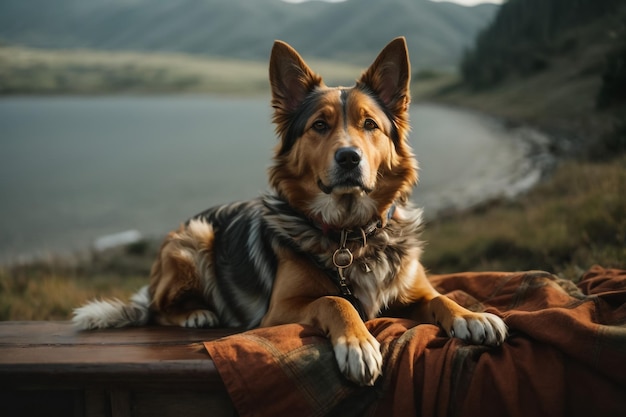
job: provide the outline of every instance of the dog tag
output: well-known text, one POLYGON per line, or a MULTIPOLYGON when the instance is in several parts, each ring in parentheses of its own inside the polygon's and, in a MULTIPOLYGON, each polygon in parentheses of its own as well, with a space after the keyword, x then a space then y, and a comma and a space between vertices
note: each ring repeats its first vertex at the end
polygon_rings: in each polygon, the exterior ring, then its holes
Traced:
POLYGON ((335 267, 340 268, 347 268, 352 264, 353 260, 353 255, 349 249, 345 248, 340 248, 335 251, 332 258, 335 267))

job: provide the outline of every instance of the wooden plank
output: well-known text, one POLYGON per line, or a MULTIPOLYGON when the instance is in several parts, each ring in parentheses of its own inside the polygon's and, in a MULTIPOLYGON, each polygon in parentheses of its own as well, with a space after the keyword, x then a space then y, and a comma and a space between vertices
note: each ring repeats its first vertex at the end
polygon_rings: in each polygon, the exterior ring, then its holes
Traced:
POLYGON ((202 361, 170 361, 159 364, 147 364, 134 363, 111 365, 113 364, 96 364, 74 365, 61 364, 51 365, 46 364, 42 365, 37 364, 8 366, 0 366, 0 386, 4 385, 25 384, 31 386, 39 386, 48 384, 52 381, 65 384, 72 383, 76 385, 92 383, 107 384, 135 385, 139 383, 161 385, 167 383, 202 383, 209 387, 216 385, 221 385, 221 379, 211 360, 207 359, 202 361))
POLYGON ((174 344, 213 340, 242 331, 239 329, 189 329, 177 327, 153 326, 117 329, 108 329, 88 331, 76 331, 69 322, 0 322, 0 348, 4 345, 48 345, 69 344, 73 345, 90 344, 104 345, 115 344, 174 344))
POLYGON ((78 333, 68 322, 0 322, 0 402, 10 415, 91 416, 97 417, 112 416, 120 417, 157 415, 168 416, 232 416, 235 412, 216 368, 201 342, 236 333, 238 329, 188 329, 155 326, 138 328, 113 329, 78 333))
POLYGON ((46 365, 50 364, 81 365, 85 364, 104 365, 110 365, 134 363, 147 364, 168 361, 198 361, 203 359, 210 360, 209 356, 201 344, 177 345, 129 345, 64 345, 3 347, 1 349, 0 365, 37 364, 46 365))
POLYGON ((201 342, 218 338, 238 331, 232 329, 206 330, 156 326, 141 328, 112 329, 92 332, 76 332, 69 322, 0 322, 0 385, 8 385, 13 381, 46 383, 51 380, 70 382, 81 382, 98 381, 105 383, 133 384, 143 380, 148 385, 162 378, 171 382, 185 382, 200 381, 211 386, 221 386, 221 381, 213 363, 201 342))

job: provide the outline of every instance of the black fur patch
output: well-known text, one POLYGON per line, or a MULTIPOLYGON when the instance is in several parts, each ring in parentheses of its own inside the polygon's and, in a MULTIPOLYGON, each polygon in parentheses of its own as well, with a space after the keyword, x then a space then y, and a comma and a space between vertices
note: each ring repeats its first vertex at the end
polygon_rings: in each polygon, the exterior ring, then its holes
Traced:
POLYGON ((282 145, 279 152, 279 156, 283 156, 291 150, 297 139, 303 135, 306 129, 306 125, 311 116, 316 112, 319 107, 319 102, 325 93, 323 90, 315 90, 308 94, 295 112, 289 118, 289 124, 285 135, 282 139, 282 145))
POLYGON ((264 220, 267 210, 260 198, 248 201, 220 206, 206 210, 193 218, 203 218, 213 226, 215 232, 214 253, 214 263, 215 273, 218 278, 216 284, 216 292, 227 307, 228 320, 244 327, 253 327, 259 324, 262 315, 267 309, 277 267, 277 262, 271 244, 273 235, 264 220))

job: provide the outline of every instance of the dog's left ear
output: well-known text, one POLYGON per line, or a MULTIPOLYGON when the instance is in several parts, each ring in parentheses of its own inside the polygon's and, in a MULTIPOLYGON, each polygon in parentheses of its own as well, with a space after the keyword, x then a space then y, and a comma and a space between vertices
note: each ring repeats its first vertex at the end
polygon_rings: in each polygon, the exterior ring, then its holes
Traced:
POLYGON ((269 75, 273 100, 272 101, 273 107, 278 111, 290 113, 298 107, 309 93, 322 84, 322 78, 311 70, 297 52, 291 46, 284 42, 280 41, 275 41, 271 53, 269 69, 269 75))
POLYGON ((407 111, 410 100, 409 86, 410 78, 410 66, 406 42, 404 37, 400 37, 391 41, 380 53, 374 62, 364 73, 359 80, 357 85, 364 85, 374 92, 380 99, 386 107, 395 113, 407 111))

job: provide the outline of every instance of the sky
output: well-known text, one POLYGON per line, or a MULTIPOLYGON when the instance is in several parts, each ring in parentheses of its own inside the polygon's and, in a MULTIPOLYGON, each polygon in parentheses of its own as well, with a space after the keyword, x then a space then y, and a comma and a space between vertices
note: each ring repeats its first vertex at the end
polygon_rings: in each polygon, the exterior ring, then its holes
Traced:
MULTIPOLYGON (((470 6, 482 3, 490 3, 501 4, 504 0, 431 0, 429 1, 442 2, 442 1, 456 3, 461 5, 470 6)), ((288 2, 295 3, 299 3, 311 0, 282 0, 288 2)), ((329 2, 340 2, 346 0, 322 0, 329 2)))

